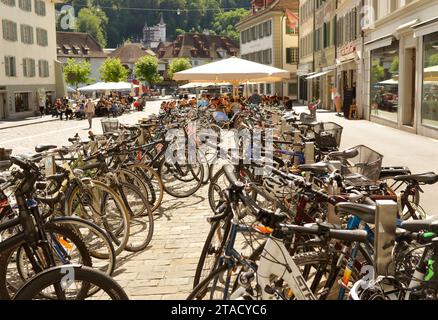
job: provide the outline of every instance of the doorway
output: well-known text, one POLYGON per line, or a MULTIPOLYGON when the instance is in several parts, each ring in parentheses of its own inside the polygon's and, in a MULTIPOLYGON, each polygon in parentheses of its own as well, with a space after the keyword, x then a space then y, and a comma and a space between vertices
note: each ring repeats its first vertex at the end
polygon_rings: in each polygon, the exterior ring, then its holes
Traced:
POLYGON ((403 121, 403 125, 411 127, 414 127, 415 119, 415 104, 416 94, 415 90, 416 86, 416 48, 409 48, 405 50, 405 73, 404 96, 403 121))
POLYGON ((6 101, 6 93, 1 93, 0 91, 0 120, 5 120, 6 118, 6 110, 7 106, 6 101))

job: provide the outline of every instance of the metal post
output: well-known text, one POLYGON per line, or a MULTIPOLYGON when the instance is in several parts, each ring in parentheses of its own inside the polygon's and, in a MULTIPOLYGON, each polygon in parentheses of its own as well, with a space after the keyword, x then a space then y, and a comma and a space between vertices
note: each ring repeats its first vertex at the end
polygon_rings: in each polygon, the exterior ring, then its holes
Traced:
MULTIPOLYGON (((296 130, 294 131, 293 132, 294 141, 294 145, 293 149, 295 153, 301 153, 302 151, 301 143, 302 144, 301 132, 296 130)), ((297 167, 300 165, 300 161, 299 157, 295 156, 294 159, 294 166, 297 167)))
POLYGON ((311 164, 315 163, 315 146, 314 142, 306 142, 305 145, 304 149, 305 163, 307 164, 311 164))
POLYGON ((375 242, 374 247, 375 255, 374 259, 375 263, 376 276, 383 275, 393 275, 394 271, 392 261, 392 251, 394 247, 396 235, 396 225, 398 209, 397 203, 391 200, 377 200, 376 203, 375 230, 375 242))

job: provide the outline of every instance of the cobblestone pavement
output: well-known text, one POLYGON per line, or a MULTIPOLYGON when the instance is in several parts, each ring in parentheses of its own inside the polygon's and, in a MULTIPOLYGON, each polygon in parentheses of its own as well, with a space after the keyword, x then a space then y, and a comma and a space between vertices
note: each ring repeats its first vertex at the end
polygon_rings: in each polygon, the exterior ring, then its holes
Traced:
POLYGON ((115 278, 125 289, 131 299, 152 299, 156 300, 167 299, 185 299, 189 293, 192 285, 197 263, 209 228, 206 218, 212 214, 208 203, 207 192, 209 187, 203 187, 195 195, 185 199, 176 199, 166 195, 159 213, 156 217, 154 236, 150 246, 143 252, 135 254, 122 254, 119 262, 115 278))

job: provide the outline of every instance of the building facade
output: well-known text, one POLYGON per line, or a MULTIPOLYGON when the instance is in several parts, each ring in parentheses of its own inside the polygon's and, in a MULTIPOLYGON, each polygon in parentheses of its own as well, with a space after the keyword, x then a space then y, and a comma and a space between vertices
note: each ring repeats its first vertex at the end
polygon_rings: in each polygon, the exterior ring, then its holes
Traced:
POLYGON ((314 74, 314 16, 315 18, 314 10, 315 0, 300 0, 299 6, 299 19, 300 23, 299 26, 299 63, 297 72, 298 82, 298 100, 302 103, 309 103, 313 96, 312 91, 312 81, 305 79, 309 76, 314 74))
POLYGON ((65 85, 63 80, 61 64, 57 62, 55 11, 55 3, 60 1, 22 0, 0 0, 0 63, 0 119, 9 119, 27 117, 35 114, 38 109, 38 105, 48 97, 52 99, 65 94, 65 85))
POLYGON ((169 80, 166 74, 167 67, 175 58, 184 58, 188 59, 193 67, 199 66, 208 63, 239 55, 239 46, 237 42, 228 37, 203 33, 199 34, 186 33, 178 36, 173 42, 161 42, 155 51, 158 59, 159 59, 159 68, 160 72, 164 72, 164 76, 165 80, 169 80))
MULTIPOLYGON (((57 32, 56 36, 57 38, 57 59, 63 64, 65 64, 69 58, 73 59, 78 62, 86 61, 90 63, 91 73, 90 77, 96 82, 100 81, 100 74, 99 70, 106 59, 107 55, 93 37, 86 33, 72 32, 57 32)), ((79 84, 80 87, 87 84, 79 84)))
POLYGON ((332 91, 336 86, 336 45, 335 41, 336 29, 336 16, 337 0, 315 0, 314 9, 314 58, 314 70, 315 74, 308 76, 306 80, 312 80, 312 99, 321 99, 321 107, 328 110, 334 110, 334 106, 332 100, 332 91))
POLYGON ((240 33, 240 55, 244 59, 268 65, 291 72, 291 78, 281 83, 272 84, 270 83, 262 83, 254 85, 250 85, 250 90, 258 89, 260 94, 287 96, 297 100, 298 94, 297 73, 299 58, 298 43, 299 39, 298 32, 299 28, 293 29, 288 26, 286 12, 288 10, 298 16, 298 0, 270 0, 256 1, 252 1, 252 14, 238 23, 237 27, 240 33))
POLYGON ((365 73, 363 89, 364 93, 363 111, 365 118, 371 121, 421 135, 438 138, 438 20, 437 16, 438 8, 438 2, 425 0, 365 0, 367 19, 367 23, 364 29, 364 67, 365 73))
POLYGON ((335 37, 336 47, 336 86, 335 88, 342 98, 340 105, 346 114, 348 114, 348 108, 353 104, 359 106, 363 106, 363 81, 364 73, 362 60, 363 56, 363 41, 361 23, 363 9, 362 0, 339 0, 336 15, 336 33, 335 37))
POLYGON ((163 18, 163 16, 161 13, 161 19, 160 21, 157 25, 153 26, 147 26, 147 22, 145 25, 143 29, 143 46, 147 48, 153 49, 157 48, 160 43, 161 42, 165 42, 167 37, 166 30, 166 25, 163 18))

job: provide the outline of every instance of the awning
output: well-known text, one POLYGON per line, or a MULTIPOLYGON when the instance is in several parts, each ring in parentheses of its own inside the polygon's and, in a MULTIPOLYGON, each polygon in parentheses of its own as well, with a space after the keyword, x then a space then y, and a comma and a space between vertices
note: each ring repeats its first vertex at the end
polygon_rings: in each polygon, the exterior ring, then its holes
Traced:
POLYGON ((389 46, 391 45, 394 38, 392 34, 391 34, 368 42, 364 44, 367 51, 375 50, 376 49, 389 46))
POLYGON ((306 80, 317 78, 322 76, 331 72, 332 70, 328 71, 326 71, 318 73, 317 73, 306 78, 306 80))
POLYGON ((414 31, 414 37, 416 38, 421 37, 428 34, 433 33, 438 31, 438 18, 434 16, 434 18, 416 24, 411 27, 414 31))

